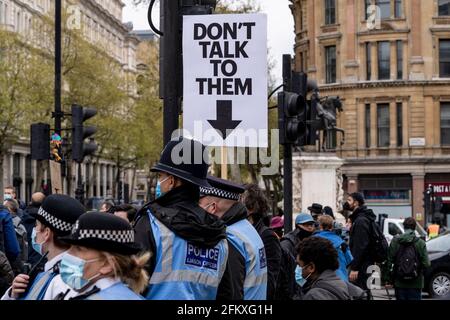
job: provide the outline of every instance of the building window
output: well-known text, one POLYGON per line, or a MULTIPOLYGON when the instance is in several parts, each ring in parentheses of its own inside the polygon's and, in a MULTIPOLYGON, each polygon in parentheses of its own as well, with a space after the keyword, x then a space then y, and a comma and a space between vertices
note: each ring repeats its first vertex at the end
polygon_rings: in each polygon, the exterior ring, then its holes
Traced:
POLYGON ((336 0, 325 0, 325 23, 326 25, 335 24, 336 22, 336 0))
POLYGON ((395 2, 395 8, 394 6, 395 12, 395 18, 401 18, 403 16, 402 1, 403 0, 394 0, 395 2))
POLYGON ((336 46, 327 46, 329 47, 325 47, 326 71, 326 83, 335 83, 336 81, 336 46))
POLYGON ((389 108, 389 104, 379 104, 377 107, 377 118, 378 140, 378 147, 389 147, 390 145, 390 125, 389 108))
POLYGON ((371 145, 371 108, 370 104, 366 104, 365 107, 365 130, 366 146, 368 149, 371 145))
POLYGON ((446 145, 446 146, 450 145, 450 102, 445 102, 447 103, 441 103, 441 112, 440 110, 441 116, 440 114, 441 120, 441 145, 446 145))
POLYGON ((446 16, 450 15, 450 0, 439 0, 438 7, 438 12, 439 16, 446 16))
POLYGON ((450 40, 440 40, 439 45, 439 62, 440 64, 439 69, 440 73, 440 77, 450 77, 450 40))
POLYGON ((381 80, 389 80, 390 78, 390 42, 388 41, 384 41, 382 42, 378 42, 378 79, 381 80))
POLYGON ((402 40, 398 40, 396 44, 397 54, 397 79, 401 80, 402 78, 403 80, 403 42, 402 40))
POLYGON ((375 3, 380 9, 381 19, 389 19, 391 16, 391 0, 376 0, 376 3, 375 3))
POLYGON ((398 103, 396 104, 397 120, 397 146, 399 147, 403 146, 403 105, 402 103, 398 103))
POLYGON ((372 67, 372 63, 371 48, 371 43, 367 42, 369 43, 366 43, 366 61, 367 59, 366 68, 367 80, 371 80, 372 75, 371 71, 372 67))

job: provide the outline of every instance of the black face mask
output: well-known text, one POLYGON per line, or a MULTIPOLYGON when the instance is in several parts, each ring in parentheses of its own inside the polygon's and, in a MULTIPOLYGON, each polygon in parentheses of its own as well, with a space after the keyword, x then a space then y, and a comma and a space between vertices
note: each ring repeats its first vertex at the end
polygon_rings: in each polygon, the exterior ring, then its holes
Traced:
POLYGON ((309 237, 314 233, 309 231, 308 231, 300 227, 299 226, 299 230, 298 237, 302 240, 309 237))
POLYGON ((343 210, 348 211, 352 211, 352 210, 349 203, 346 201, 343 206, 343 210))

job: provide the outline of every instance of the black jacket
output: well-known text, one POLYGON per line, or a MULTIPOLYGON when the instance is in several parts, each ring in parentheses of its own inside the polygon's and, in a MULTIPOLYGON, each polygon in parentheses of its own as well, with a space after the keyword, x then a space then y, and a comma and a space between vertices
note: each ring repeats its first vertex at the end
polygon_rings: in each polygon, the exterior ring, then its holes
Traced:
POLYGON ((281 247, 280 242, 273 230, 269 228, 264 224, 262 219, 254 224, 254 226, 261 238, 263 242, 265 249, 267 260, 268 275, 267 292, 267 300, 274 300, 278 277, 280 271, 281 253, 281 247))
MULTIPOLYGON (((151 229, 147 210, 150 209, 152 213, 157 219, 178 236, 195 244, 201 247, 211 248, 218 244, 222 239, 226 239, 226 226, 222 221, 211 215, 198 206, 199 194, 199 188, 191 184, 187 184, 172 190, 163 196, 148 204, 141 209, 137 214, 133 225, 135 233, 135 241, 142 246, 143 250, 152 252, 153 254, 146 268, 150 277, 153 273, 156 262, 156 243, 151 229)), ((231 282, 231 274, 225 273, 221 281, 231 282)), ((222 286, 231 291, 232 285, 228 284, 222 286)), ((233 291, 223 295, 228 295, 233 296, 233 291)))
POLYGON ((370 208, 369 210, 366 206, 362 206, 355 209, 355 210, 350 217, 352 224, 350 231, 350 235, 349 246, 354 259, 351 264, 351 270, 365 273, 368 266, 374 263, 372 256, 371 258, 370 241, 373 232, 372 223, 376 221, 376 216, 370 208))
POLYGON ((275 295, 275 300, 291 300, 298 296, 301 296, 301 287, 295 282, 295 270, 297 265, 296 260, 297 253, 296 248, 300 241, 312 235, 313 234, 300 228, 297 228, 290 232, 283 237, 280 242, 281 248, 281 264, 280 271, 277 282, 277 287, 275 295))
POLYGON ((37 214, 37 213, 39 209, 40 205, 30 205, 24 210, 22 218, 22 223, 25 227, 27 232, 28 250, 28 263, 32 265, 33 265, 38 262, 41 257, 41 255, 35 251, 32 247, 32 243, 31 239, 32 235, 32 231, 35 225, 36 219, 30 214, 37 214))

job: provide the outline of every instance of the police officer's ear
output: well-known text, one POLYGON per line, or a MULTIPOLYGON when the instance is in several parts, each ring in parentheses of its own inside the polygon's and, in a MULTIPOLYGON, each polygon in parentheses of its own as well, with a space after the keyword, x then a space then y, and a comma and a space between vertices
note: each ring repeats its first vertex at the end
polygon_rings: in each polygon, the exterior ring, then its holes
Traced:
POLYGON ((102 275, 113 275, 114 273, 115 268, 114 267, 114 258, 110 257, 107 257, 103 265, 99 270, 98 273, 100 273, 102 275))

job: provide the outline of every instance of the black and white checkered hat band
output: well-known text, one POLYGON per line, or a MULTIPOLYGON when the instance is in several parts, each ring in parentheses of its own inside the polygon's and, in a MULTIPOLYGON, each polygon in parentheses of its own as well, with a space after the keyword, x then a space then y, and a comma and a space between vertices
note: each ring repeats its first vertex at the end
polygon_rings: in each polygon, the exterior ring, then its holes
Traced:
POLYGON ((214 188, 215 187, 211 188, 200 187, 200 194, 205 195, 215 196, 215 197, 233 200, 238 201, 240 197, 240 194, 226 191, 220 189, 214 188))
POLYGON ((80 229, 79 232, 78 240, 92 238, 112 241, 120 243, 134 243, 134 234, 133 230, 98 230, 80 229))
POLYGON ((54 216, 46 211, 41 207, 40 207, 38 211, 38 215, 42 216, 50 225, 57 229, 61 231, 65 231, 66 232, 71 230, 73 226, 72 224, 64 221, 54 216))

